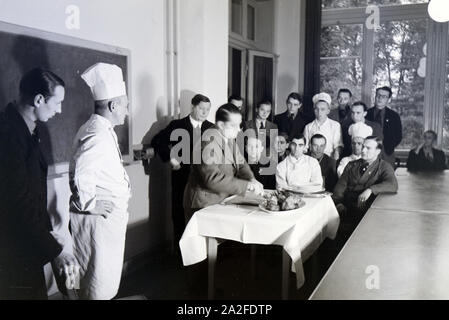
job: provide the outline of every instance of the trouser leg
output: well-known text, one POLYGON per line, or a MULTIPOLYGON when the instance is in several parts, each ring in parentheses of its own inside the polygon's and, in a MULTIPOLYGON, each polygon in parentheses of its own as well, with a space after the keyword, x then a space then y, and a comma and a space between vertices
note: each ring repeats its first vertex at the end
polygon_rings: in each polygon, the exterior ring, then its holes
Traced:
POLYGON ((16 265, 12 266, 0 266, 0 300, 47 300, 48 298, 43 267, 39 266, 33 266, 16 265))

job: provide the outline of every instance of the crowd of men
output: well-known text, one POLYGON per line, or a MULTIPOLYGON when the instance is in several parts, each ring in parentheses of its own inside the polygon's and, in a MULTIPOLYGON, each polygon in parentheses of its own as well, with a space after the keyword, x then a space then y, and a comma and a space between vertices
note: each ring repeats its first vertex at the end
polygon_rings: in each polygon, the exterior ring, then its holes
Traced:
MULTIPOLYGON (((231 95, 228 102, 217 110, 214 123, 207 121, 212 105, 208 97, 197 93, 191 101, 191 112, 187 117, 173 121, 153 138, 150 145, 163 161, 169 163, 172 169, 171 182, 172 214, 175 244, 179 243, 188 220, 196 210, 221 201, 229 195, 251 193, 262 195, 265 189, 289 189, 303 186, 316 185, 331 193, 341 218, 341 234, 347 238, 378 194, 397 192, 398 186, 395 176, 395 149, 402 140, 402 128, 400 116, 388 106, 393 92, 388 86, 376 89, 375 106, 369 109, 362 101, 352 102, 352 92, 342 88, 337 95, 338 107, 332 110, 332 97, 325 92, 313 96, 313 117, 304 111, 302 96, 298 93, 290 93, 286 99, 287 111, 272 117, 273 103, 267 99, 255 105, 254 120, 244 121, 243 98, 231 95), (186 136, 188 143, 179 149, 186 136), (212 139, 205 141, 206 132, 212 139)), ((63 293, 69 288, 77 288, 81 299, 112 299, 118 291, 122 271, 131 184, 123 165, 123 161, 114 127, 123 124, 128 113, 128 99, 121 69, 114 65, 99 62, 87 69, 81 76, 91 90, 94 102, 93 113, 88 121, 80 127, 74 139, 69 171, 70 203, 69 236, 64 238, 53 231, 47 208, 47 163, 41 150, 37 121, 46 122, 60 112, 65 95, 65 82, 54 73, 38 68, 30 71, 21 78, 18 100, 10 103, 0 115, 0 180, 9 182, 0 184, 0 299, 43 299, 47 298, 43 267, 51 261, 55 275, 61 277, 58 286, 63 293)), ((410 151, 408 165, 410 171, 442 170, 447 167, 444 152, 435 148, 436 132, 426 130, 423 143, 410 151)))

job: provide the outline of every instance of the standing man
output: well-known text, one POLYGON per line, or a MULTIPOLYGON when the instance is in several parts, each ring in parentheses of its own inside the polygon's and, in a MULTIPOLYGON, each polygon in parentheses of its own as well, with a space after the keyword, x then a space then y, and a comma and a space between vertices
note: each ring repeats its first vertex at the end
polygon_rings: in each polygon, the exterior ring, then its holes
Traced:
POLYGON ((384 149, 383 158, 395 168, 395 148, 399 145, 402 140, 402 123, 399 114, 387 106, 391 103, 392 91, 390 87, 386 86, 376 89, 375 105, 373 108, 369 109, 367 114, 366 119, 371 121, 378 122, 381 126, 383 134, 383 145, 384 149))
POLYGON ((274 123, 268 120, 272 109, 272 105, 271 101, 267 100, 259 103, 256 108, 256 119, 245 122, 243 127, 245 132, 248 129, 254 130, 255 136, 257 138, 261 141, 265 150, 270 151, 270 138, 272 130, 277 130, 278 126, 274 123))
POLYGON ((79 130, 74 140, 72 157, 69 170, 70 186, 72 193, 70 200, 71 220, 71 229, 74 242, 74 253, 81 267, 80 298, 85 299, 105 300, 114 298, 118 290, 122 271, 127 223, 128 219, 128 201, 131 196, 129 178, 123 166, 122 157, 114 127, 123 124, 128 113, 128 100, 126 92, 126 85, 123 79, 122 71, 118 66, 104 63, 97 63, 85 71, 81 76, 90 88, 95 102, 95 112, 90 118, 79 130))
MULTIPOLYGON (((228 103, 230 103, 237 107, 239 109, 242 116, 242 119, 245 119, 246 113, 245 107, 243 105, 244 102, 242 97, 238 95, 231 95, 228 100, 228 103)), ((243 126, 243 121, 242 124, 243 126)))
POLYGON ((324 152, 326 148, 327 140, 325 136, 320 134, 316 134, 312 136, 310 142, 309 155, 317 160, 319 163, 324 182, 324 186, 327 191, 332 192, 335 185, 337 181, 336 164, 336 160, 328 156, 324 152))
POLYGON ((185 229, 185 218, 183 206, 183 196, 185 187, 187 183, 193 158, 194 146, 201 138, 202 133, 214 125, 206 119, 210 114, 211 104, 209 98, 200 94, 196 94, 193 98, 191 102, 192 107, 190 115, 182 119, 171 121, 169 125, 155 136, 151 142, 151 146, 164 162, 170 162, 172 169, 171 187, 172 193, 172 218, 173 222, 175 247, 178 248, 178 243, 185 229), (175 130, 184 131, 189 140, 188 151, 189 149, 188 161, 181 161, 182 155, 178 158, 171 154, 171 148, 182 141, 178 138, 173 142, 170 137, 175 130))
POLYGON ((48 299, 43 268, 48 262, 53 262, 55 276, 63 272, 66 277, 70 277, 76 265, 74 257, 62 251, 62 245, 52 236, 52 228, 47 208, 47 163, 41 149, 37 121, 46 122, 61 111, 61 107, 65 94, 65 85, 62 79, 50 71, 37 68, 25 73, 20 82, 19 101, 8 104, 4 113, 0 114, 0 278, 0 299, 28 300, 33 299, 48 299))
POLYGON ((348 121, 350 121, 350 111, 352 99, 352 93, 349 89, 343 88, 345 89, 340 89, 338 92, 337 98, 338 106, 336 109, 331 110, 330 115, 329 113, 329 118, 338 122, 339 122, 342 127, 348 121))
POLYGON ((275 116, 274 122, 277 126, 279 131, 287 133, 290 141, 291 141, 293 137, 299 134, 303 134, 304 128, 308 122, 306 117, 302 110, 303 100, 300 94, 295 92, 293 92, 288 95, 286 102, 287 106, 287 111, 281 114, 275 116))
POLYGON ((328 156, 336 160, 338 160, 343 148, 343 144, 341 132, 341 127, 338 122, 328 118, 330 112, 331 98, 329 94, 325 93, 319 93, 313 97, 314 111, 316 119, 305 127, 304 133, 307 143, 307 148, 309 148, 309 144, 312 136, 318 133, 324 136, 327 142, 325 148, 324 153, 328 156))
POLYGON ((351 107, 350 116, 349 120, 345 122, 342 126, 342 134, 344 147, 342 156, 344 157, 348 156, 352 154, 351 145, 352 147, 352 137, 354 137, 354 132, 363 133, 363 137, 374 135, 382 139, 383 137, 382 132, 382 128, 379 123, 367 120, 366 118, 367 114, 367 107, 365 103, 361 101, 356 101, 351 107))

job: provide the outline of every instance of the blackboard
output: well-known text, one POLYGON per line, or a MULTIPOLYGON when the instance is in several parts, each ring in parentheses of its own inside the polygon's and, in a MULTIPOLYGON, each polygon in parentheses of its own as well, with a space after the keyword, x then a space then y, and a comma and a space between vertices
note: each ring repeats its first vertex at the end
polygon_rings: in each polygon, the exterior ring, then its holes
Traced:
MULTIPOLYGON (((21 76, 26 72, 36 67, 41 67, 52 71, 62 78, 66 85, 65 99, 62 105, 62 113, 57 115, 46 123, 38 123, 41 139, 41 146, 47 159, 50 174, 68 172, 68 164, 70 160, 72 143, 77 131, 92 115, 94 108, 94 102, 89 88, 80 76, 87 68, 98 62, 116 64, 122 69, 124 78, 127 84, 127 91, 130 99, 129 66, 130 54, 129 50, 56 34, 0 22, 0 109, 4 108, 8 103, 18 98, 19 84, 21 76)), ((130 114, 124 125, 115 127, 122 153, 125 159, 129 159, 131 152, 131 130, 130 126, 131 112, 131 103, 130 105, 130 114)))

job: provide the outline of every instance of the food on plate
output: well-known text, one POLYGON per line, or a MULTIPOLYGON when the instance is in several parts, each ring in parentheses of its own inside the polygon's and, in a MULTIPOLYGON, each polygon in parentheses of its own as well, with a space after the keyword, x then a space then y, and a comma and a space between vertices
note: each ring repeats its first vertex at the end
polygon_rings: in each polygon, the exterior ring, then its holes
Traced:
POLYGON ((298 208, 303 204, 301 197, 295 194, 290 193, 285 191, 273 191, 271 192, 266 192, 264 195, 264 201, 262 205, 266 210, 273 211, 284 211, 293 210, 298 208))

